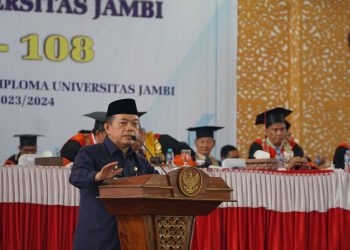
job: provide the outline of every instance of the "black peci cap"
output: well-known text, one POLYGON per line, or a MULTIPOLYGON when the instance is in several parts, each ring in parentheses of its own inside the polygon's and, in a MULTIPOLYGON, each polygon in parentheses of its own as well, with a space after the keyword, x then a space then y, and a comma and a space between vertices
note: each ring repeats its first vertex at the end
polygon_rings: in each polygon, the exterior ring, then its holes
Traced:
POLYGON ((43 135, 35 134, 17 134, 13 136, 15 137, 19 137, 20 141, 20 147, 27 146, 37 146, 37 137, 41 136, 43 135))
POLYGON ((214 132, 218 130, 223 128, 224 127, 210 126, 203 126, 201 127, 193 127, 186 129, 189 131, 195 131, 196 133, 196 138, 206 137, 210 137, 214 138, 214 132))
POLYGON ((287 117, 293 111, 280 107, 276 107, 278 108, 271 109, 257 115, 255 125, 264 124, 266 128, 270 127, 272 124, 279 123, 285 123, 285 117, 287 117))
POLYGON ((106 116, 107 117, 118 114, 131 114, 139 116, 139 117, 146 113, 147 112, 138 112, 135 100, 127 98, 128 99, 121 99, 111 102, 108 106, 108 108, 106 116))
POLYGON ((95 120, 93 131, 93 132, 100 131, 104 131, 104 124, 106 121, 106 112, 102 112, 98 111, 97 112, 93 112, 88 114, 83 115, 90 118, 91 118, 95 120))

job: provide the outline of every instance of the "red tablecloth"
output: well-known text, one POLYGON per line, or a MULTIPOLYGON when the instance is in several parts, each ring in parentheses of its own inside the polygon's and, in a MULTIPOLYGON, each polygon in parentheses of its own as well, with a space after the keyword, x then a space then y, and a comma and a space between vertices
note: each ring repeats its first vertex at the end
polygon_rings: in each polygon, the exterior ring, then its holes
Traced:
MULTIPOLYGON (((234 190, 234 197, 238 203, 226 203, 207 216, 197 217, 193 238, 192 249, 318 249, 350 249, 348 237, 350 230, 350 175, 340 170, 332 172, 273 172, 212 170, 207 173, 212 176, 221 176, 234 190)), ((64 169, 56 167, 24 167, 18 166, 10 167, 0 166, 0 249, 5 250, 28 249, 71 249, 73 234, 77 218, 79 199, 79 191, 68 183, 70 169, 64 169)))

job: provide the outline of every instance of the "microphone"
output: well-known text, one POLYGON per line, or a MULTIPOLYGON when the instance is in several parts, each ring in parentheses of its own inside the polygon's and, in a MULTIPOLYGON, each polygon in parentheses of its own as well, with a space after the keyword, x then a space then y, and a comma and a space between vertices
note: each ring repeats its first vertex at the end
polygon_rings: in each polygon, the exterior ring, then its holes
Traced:
POLYGON ((159 164, 158 160, 151 152, 143 142, 134 135, 132 135, 130 136, 131 140, 140 142, 142 145, 151 156, 152 158, 153 156, 153 160, 154 158, 156 162, 165 174, 168 174, 162 166, 162 165, 161 161, 159 164))

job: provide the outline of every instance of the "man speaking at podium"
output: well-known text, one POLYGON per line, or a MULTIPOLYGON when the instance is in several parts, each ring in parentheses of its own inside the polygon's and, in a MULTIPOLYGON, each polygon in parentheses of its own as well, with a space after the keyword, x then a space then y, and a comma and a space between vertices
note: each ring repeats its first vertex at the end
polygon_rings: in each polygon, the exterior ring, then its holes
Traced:
POLYGON ((80 203, 78 223, 74 237, 73 249, 78 250, 94 249, 109 250, 120 249, 117 224, 114 215, 110 215, 100 200, 96 199, 99 194, 98 187, 103 180, 110 179, 116 176, 119 178, 123 177, 158 173, 148 162, 144 157, 134 152, 130 146, 135 142, 130 137, 138 136, 139 122, 139 117, 142 113, 138 112, 134 99, 120 99, 109 104, 106 116, 106 122, 104 125, 107 136, 102 143, 88 146, 81 148, 75 159, 70 176, 70 183, 80 189, 80 203))

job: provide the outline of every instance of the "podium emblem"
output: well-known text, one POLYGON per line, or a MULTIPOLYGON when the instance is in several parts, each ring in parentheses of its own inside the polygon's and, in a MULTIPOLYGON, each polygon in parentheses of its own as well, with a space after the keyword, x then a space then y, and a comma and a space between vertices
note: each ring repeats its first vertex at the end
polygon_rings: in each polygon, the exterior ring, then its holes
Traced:
POLYGON ((180 172, 178 176, 178 185, 181 192, 183 194, 187 196, 193 196, 197 195, 200 191, 202 186, 202 176, 200 170, 194 167, 183 167, 180 172))

